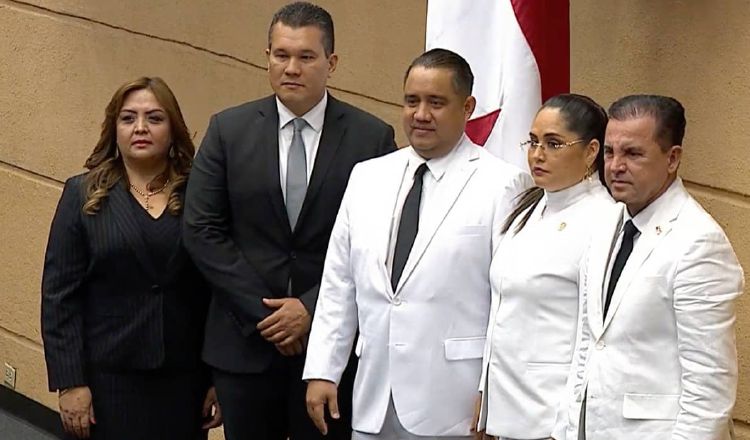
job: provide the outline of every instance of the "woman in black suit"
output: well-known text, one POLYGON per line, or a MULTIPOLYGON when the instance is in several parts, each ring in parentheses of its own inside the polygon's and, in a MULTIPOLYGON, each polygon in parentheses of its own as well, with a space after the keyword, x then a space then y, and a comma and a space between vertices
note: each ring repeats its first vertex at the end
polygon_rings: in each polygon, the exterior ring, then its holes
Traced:
POLYGON ((162 79, 143 77, 120 87, 107 106, 100 139, 84 165, 90 171, 67 180, 52 224, 45 259, 42 289, 42 328, 50 391, 58 391, 61 419, 66 432, 73 437, 101 439, 204 439, 208 428, 219 426, 221 417, 207 373, 199 358, 210 291, 184 251, 181 241, 181 220, 184 192, 195 149, 174 95, 162 79))

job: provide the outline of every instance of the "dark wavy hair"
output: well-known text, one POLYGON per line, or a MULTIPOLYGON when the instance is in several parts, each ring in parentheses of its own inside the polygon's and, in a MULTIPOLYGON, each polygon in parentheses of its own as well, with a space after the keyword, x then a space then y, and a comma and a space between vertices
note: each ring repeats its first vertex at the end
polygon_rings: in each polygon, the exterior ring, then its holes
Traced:
POLYGON ((165 110, 170 124, 172 144, 168 158, 167 178, 169 182, 166 191, 170 194, 167 206, 168 213, 178 216, 182 209, 180 191, 186 184, 195 151, 195 147, 186 125, 178 103, 173 93, 164 80, 158 77, 142 77, 124 84, 115 92, 105 110, 105 117, 102 123, 100 138, 84 165, 89 171, 86 176, 85 185, 85 201, 82 212, 89 215, 95 215, 112 187, 120 181, 128 181, 122 158, 119 153, 116 138, 116 122, 124 102, 131 92, 147 89, 152 92, 159 103, 165 110))
MULTIPOLYGON (((604 139, 608 118, 606 111, 592 99, 586 96, 577 94, 560 94, 548 99, 542 106, 539 111, 546 109, 558 109, 565 122, 567 129, 583 140, 583 145, 587 145, 595 138, 599 143, 600 147, 594 162, 593 171, 602 171, 604 162, 604 139)), ((520 194, 513 210, 509 215, 502 229, 503 234, 507 232, 514 220, 526 210, 526 213, 513 232, 517 233, 523 228, 530 217, 534 207, 538 204, 543 195, 543 189, 539 187, 533 187, 520 194)), ((604 184, 603 173, 599 172, 599 178, 604 184)))

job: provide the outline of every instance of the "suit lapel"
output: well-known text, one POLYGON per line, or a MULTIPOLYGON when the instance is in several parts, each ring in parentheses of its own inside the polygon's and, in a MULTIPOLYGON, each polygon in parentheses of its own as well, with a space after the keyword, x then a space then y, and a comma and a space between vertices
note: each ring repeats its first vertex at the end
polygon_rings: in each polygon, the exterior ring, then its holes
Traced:
POLYGON ((603 326, 604 332, 612 320, 630 285, 637 276, 639 270, 649 256, 664 237, 668 235, 684 203, 687 199, 687 194, 679 181, 675 183, 678 188, 671 188, 661 197, 665 197, 664 204, 653 216, 640 233, 632 253, 626 263, 613 293, 612 302, 603 326))
POLYGON ((472 148, 467 148, 461 157, 455 158, 459 163, 454 165, 460 165, 457 169, 448 171, 444 177, 445 181, 440 184, 430 199, 430 206, 426 206, 422 213, 423 219, 414 244, 408 258, 402 275, 399 281, 395 294, 399 293, 402 287, 413 271, 441 225, 472 176, 476 170, 479 159, 479 153, 472 148))
POLYGON ((330 165, 335 157, 346 129, 346 125, 341 119, 345 118, 345 114, 340 103, 329 94, 325 114, 323 127, 310 180, 299 216, 298 225, 302 223, 324 182, 330 165))
POLYGON ((260 117, 256 120, 254 130, 260 133, 255 148, 259 148, 261 169, 265 172, 264 178, 267 182, 268 194, 275 216, 287 235, 292 234, 281 188, 279 169, 279 120, 275 97, 271 96, 266 100, 259 110, 260 117))
POLYGON ((602 302, 605 289, 604 284, 611 257, 614 258, 612 252, 616 245, 619 231, 621 227, 623 216, 624 205, 618 203, 617 209, 613 209, 609 216, 603 223, 604 227, 598 237, 593 240, 587 259, 584 278, 588 320, 594 337, 598 338, 603 330, 603 306, 602 302))
POLYGON ((182 250, 182 240, 180 235, 177 241, 176 245, 171 253, 164 274, 160 277, 162 285, 166 285, 171 280, 177 279, 178 274, 184 267, 186 259, 186 254, 182 250))
POLYGON ((131 202, 127 197, 130 197, 122 182, 118 182, 110 190, 108 194, 110 201, 109 206, 111 210, 112 219, 122 233, 126 241, 131 248, 144 271, 153 280, 160 280, 154 269, 155 268, 153 260, 147 249, 147 245, 144 239, 142 231, 138 224, 138 220, 134 217, 139 213, 132 209, 131 202))
POLYGON ((386 263, 391 242, 392 229, 397 227, 398 218, 395 218, 394 214, 397 208, 398 198, 401 189, 402 181, 406 185, 410 185, 410 181, 404 179, 404 173, 406 173, 409 152, 408 154, 405 149, 391 156, 396 160, 386 165, 386 172, 389 174, 381 180, 378 191, 384 195, 382 201, 381 207, 378 211, 381 215, 373 231, 381 231, 382 236, 378 238, 375 242, 382 244, 378 250, 378 269, 384 277, 388 295, 390 296, 394 295, 392 288, 390 275, 386 263))
MULTIPOLYGON (((187 256, 183 250, 182 233, 182 221, 180 221, 179 226, 180 232, 174 245, 169 255, 165 271, 160 277, 162 286, 168 284, 170 280, 175 280, 180 272, 184 267, 187 256)), ((184 207, 184 191, 180 195, 184 207)), ((166 213, 163 215, 170 215, 172 214, 166 213)))

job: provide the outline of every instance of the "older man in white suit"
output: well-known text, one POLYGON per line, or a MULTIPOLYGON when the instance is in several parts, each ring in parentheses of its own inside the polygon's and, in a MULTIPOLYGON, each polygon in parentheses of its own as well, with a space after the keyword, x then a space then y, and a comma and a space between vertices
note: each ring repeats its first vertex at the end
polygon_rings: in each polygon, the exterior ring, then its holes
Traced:
POLYGON ((634 439, 641 440, 720 440, 730 438, 731 413, 735 400, 738 371, 734 332, 735 301, 743 289, 743 272, 722 229, 687 192, 676 174, 681 158, 685 121, 683 106, 671 97, 636 95, 620 99, 612 105, 605 140, 605 174, 614 199, 623 202, 610 212, 602 213, 601 226, 583 262, 579 281, 583 303, 581 334, 569 384, 569 407, 560 410, 555 438, 602 440, 634 439))
POLYGON ((473 77, 466 61, 454 52, 436 48, 418 57, 407 70, 404 88, 403 124, 411 145, 381 158, 358 164, 352 173, 331 238, 310 338, 304 376, 308 382, 308 412, 321 430, 325 433, 324 405, 337 417, 336 385, 345 366, 358 328, 360 332, 355 350, 359 358, 353 401, 353 439, 465 438, 470 435, 473 404, 480 372, 490 301, 489 269, 492 253, 514 198, 531 184, 529 176, 474 145, 463 132, 476 103, 471 94, 473 77))

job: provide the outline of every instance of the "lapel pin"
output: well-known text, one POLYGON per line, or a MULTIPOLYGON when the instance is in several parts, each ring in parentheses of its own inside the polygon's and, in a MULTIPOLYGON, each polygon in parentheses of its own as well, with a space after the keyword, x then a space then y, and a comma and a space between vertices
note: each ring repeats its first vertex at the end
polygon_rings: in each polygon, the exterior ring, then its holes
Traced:
POLYGON ((558 228, 558 231, 561 231, 565 229, 567 225, 565 222, 561 222, 558 228))
POLYGON ((657 235, 660 235, 662 232, 662 228, 660 226, 656 226, 655 229, 657 235))

